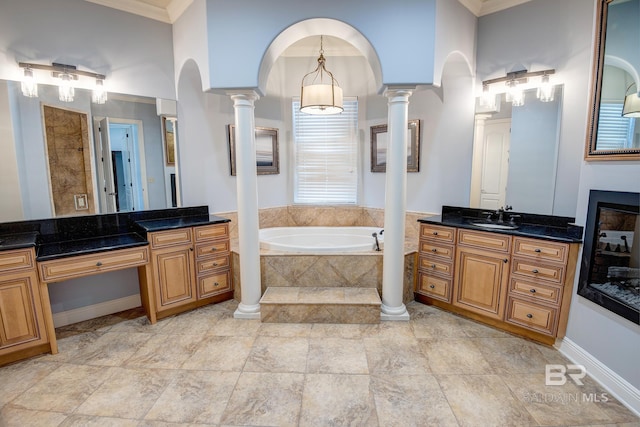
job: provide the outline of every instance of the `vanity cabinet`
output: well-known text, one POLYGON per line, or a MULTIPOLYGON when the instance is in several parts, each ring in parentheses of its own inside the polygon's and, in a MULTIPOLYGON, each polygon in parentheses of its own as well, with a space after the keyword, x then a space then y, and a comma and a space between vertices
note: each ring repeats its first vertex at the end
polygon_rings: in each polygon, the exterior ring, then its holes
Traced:
POLYGON ((48 346, 47 336, 36 268, 34 248, 28 249, 12 250, 0 252, 0 365, 23 357, 18 353, 36 349, 31 353, 36 354, 40 352, 37 347, 48 346))
POLYGON ((506 234, 421 223, 418 257, 418 272, 415 287, 416 300, 437 306, 514 333, 552 345, 556 338, 564 336, 570 304, 579 244, 516 236, 506 234))
POLYGON ((418 269, 418 277, 416 285, 416 292, 426 296, 447 302, 451 301, 453 277, 454 270, 453 266, 455 251, 454 247, 456 232, 455 228, 430 225, 422 225, 419 244, 418 269))
MULTIPOLYGON (((152 289, 155 296, 151 298, 151 292, 143 292, 148 296, 150 309, 156 313, 156 318, 161 318, 197 307, 215 301, 216 297, 224 296, 232 291, 228 225, 222 224, 188 227, 154 232, 147 234, 151 249, 152 289)), ((220 300, 229 298, 217 298, 220 300)))

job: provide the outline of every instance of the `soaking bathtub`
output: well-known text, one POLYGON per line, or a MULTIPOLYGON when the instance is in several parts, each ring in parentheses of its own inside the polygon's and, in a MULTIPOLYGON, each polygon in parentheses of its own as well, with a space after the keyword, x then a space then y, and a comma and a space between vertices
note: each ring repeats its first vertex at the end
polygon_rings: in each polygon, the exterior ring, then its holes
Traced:
POLYGON ((384 237, 381 227, 323 227, 304 226, 300 227, 278 227, 259 229, 260 248, 265 249, 301 253, 329 253, 352 252, 374 252, 376 248, 374 234, 376 232, 381 251, 383 247, 384 237))

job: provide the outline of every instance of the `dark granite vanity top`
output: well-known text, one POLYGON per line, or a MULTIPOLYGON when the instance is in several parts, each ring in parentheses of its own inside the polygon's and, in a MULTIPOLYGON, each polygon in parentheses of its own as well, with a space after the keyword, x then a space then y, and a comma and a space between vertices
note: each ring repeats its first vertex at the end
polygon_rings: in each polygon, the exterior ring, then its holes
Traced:
POLYGON ((487 220, 489 210, 458 207, 442 206, 442 215, 438 216, 418 219, 419 222, 496 233, 572 243, 582 242, 583 227, 573 224, 576 218, 522 213, 509 211, 504 213, 504 224, 517 227, 513 229, 503 229, 487 228, 475 225, 482 222, 499 224, 496 220, 497 215, 493 215, 493 221, 487 220), (510 216, 517 216, 513 222, 509 222, 510 216))
POLYGON ((147 232, 201 225, 229 222, 226 218, 209 215, 208 206, 192 207, 97 215, 58 218, 13 222, 0 224, 0 251, 5 250, 36 247, 36 259, 40 261, 148 245, 147 232))

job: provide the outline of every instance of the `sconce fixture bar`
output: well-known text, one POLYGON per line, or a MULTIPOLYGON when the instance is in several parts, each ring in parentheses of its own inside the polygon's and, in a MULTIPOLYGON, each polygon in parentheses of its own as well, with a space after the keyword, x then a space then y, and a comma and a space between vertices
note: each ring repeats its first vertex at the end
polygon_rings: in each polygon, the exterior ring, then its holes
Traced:
POLYGON ((523 70, 507 73, 505 77, 501 77, 483 81, 482 84, 486 85, 509 81, 517 81, 520 83, 527 83, 528 78, 547 75, 551 75, 555 73, 555 69, 550 69, 546 70, 533 72, 528 72, 527 70, 523 70))
POLYGON ((22 68, 30 68, 36 70, 42 70, 51 71, 53 76, 57 77, 61 74, 69 74, 75 81, 80 76, 88 77, 103 80, 107 79, 105 75, 82 70, 78 70, 76 66, 57 63, 53 63, 52 65, 37 64, 33 64, 29 63, 19 62, 18 65, 22 68))

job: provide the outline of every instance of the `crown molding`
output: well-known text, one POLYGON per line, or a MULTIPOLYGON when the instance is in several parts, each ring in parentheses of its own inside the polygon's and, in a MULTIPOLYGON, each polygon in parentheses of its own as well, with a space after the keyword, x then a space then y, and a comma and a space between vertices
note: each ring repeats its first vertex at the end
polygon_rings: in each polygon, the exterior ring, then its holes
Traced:
POLYGON ((168 5, 166 10, 169 16, 170 22, 173 23, 178 19, 193 2, 193 0, 172 0, 168 5))
POLYGON ((531 1, 532 0, 459 0, 459 2, 472 12, 475 16, 479 17, 500 11, 531 1))
POLYGON ((166 8, 138 0, 85 0, 85 1, 123 11, 166 23, 172 24, 178 19, 191 4, 194 0, 172 0, 167 4, 166 8))

